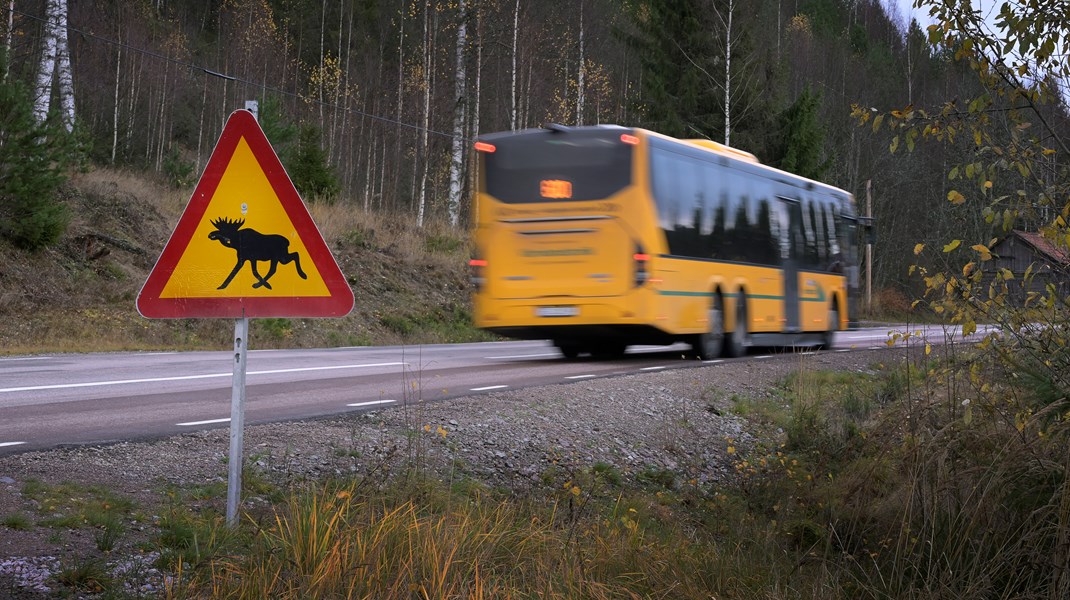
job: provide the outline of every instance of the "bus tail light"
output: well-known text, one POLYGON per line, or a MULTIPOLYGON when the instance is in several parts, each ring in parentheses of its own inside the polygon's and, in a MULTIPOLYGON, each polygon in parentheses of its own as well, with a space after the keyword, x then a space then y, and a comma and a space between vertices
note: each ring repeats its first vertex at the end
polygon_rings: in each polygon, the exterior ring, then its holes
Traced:
POLYGON ((481 290, 485 282, 485 277, 483 271, 488 264, 485 259, 474 258, 469 261, 470 273, 470 281, 477 291, 481 290))
POLYGON ((633 258, 635 265, 635 286, 640 287, 648 281, 649 277, 647 269, 647 264, 650 259, 650 255, 646 254, 643 250, 641 246, 637 246, 633 258))
POLYGON ((492 144, 484 142, 476 142, 474 145, 475 150, 482 152, 490 153, 494 153, 496 151, 496 147, 492 144))

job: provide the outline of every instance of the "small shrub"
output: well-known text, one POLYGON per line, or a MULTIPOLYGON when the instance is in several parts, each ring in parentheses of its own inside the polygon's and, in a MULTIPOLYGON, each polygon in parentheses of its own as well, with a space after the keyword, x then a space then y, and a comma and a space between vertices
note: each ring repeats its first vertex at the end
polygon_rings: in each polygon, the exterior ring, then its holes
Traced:
POLYGON ((0 525, 9 529, 20 531, 29 530, 33 525, 31 520, 26 514, 19 512, 11 513, 0 517, 0 525))

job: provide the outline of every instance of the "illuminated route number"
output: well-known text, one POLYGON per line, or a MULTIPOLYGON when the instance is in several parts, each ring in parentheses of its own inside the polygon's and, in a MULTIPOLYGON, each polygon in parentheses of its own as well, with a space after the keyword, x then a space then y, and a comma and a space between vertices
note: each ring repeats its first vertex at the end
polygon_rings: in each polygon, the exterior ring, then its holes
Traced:
POLYGON ((563 180, 542 180, 540 183, 540 195, 545 198, 552 199, 567 199, 572 197, 572 186, 571 182, 563 180))

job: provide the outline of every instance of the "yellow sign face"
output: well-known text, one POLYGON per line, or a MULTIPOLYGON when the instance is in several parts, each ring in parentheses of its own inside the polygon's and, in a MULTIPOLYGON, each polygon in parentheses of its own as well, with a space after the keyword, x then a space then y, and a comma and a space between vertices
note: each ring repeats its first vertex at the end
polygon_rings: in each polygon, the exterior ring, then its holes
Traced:
POLYGON ((235 111, 228 120, 194 192, 173 233, 137 298, 137 306, 142 315, 150 318, 249 317, 326 317, 347 315, 353 307, 353 293, 287 174, 252 114, 247 111, 235 111))
POLYGON ((313 262, 307 259, 308 253, 277 196, 246 141, 243 137, 238 143, 231 159, 186 249, 161 293, 162 298, 258 296, 267 297, 294 296, 328 296, 329 292, 313 262), (285 240, 285 252, 280 253, 280 261, 293 254, 298 255, 286 264, 277 263, 267 285, 260 285, 253 269, 263 278, 271 268, 269 260, 257 261, 247 260, 224 287, 220 287, 237 265, 238 253, 211 236, 220 230, 213 222, 242 222, 239 231, 248 229, 266 236, 282 236, 285 240), (299 270, 308 277, 300 277, 299 270))

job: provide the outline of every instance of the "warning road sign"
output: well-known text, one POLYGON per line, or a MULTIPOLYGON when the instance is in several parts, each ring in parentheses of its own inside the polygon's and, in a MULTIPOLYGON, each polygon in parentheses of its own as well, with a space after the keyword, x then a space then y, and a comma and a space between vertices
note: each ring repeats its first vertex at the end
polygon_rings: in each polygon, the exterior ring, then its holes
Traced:
POLYGON ((156 318, 328 317, 345 315, 353 308, 353 293, 278 158, 253 115, 241 109, 230 116, 192 196, 173 233, 137 298, 137 308, 144 317, 156 318))

